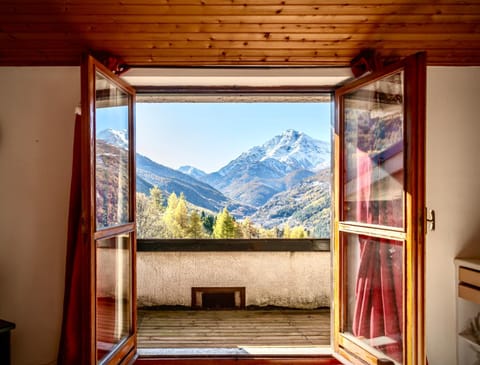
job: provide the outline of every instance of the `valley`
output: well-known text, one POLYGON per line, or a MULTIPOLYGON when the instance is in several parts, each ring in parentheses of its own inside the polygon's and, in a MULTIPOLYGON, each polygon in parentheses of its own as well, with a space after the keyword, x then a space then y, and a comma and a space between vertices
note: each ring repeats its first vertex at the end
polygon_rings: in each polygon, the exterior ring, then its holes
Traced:
MULTIPOLYGON (((261 227, 270 236, 281 236, 287 225, 291 228, 302 227, 304 237, 321 238, 329 237, 330 227, 330 143, 314 139, 302 132, 290 129, 258 146, 254 146, 215 172, 207 173, 193 166, 183 166, 177 169, 173 169, 140 154, 136 154, 137 182, 137 200, 148 201, 154 186, 159 189, 161 196, 160 209, 168 209, 168 198, 173 194, 178 198, 184 198, 188 212, 196 211, 199 216, 213 216, 215 221, 224 209, 239 226, 247 224, 252 225, 258 232, 261 227)), ((121 131, 107 129, 99 133, 98 138, 104 142, 99 145, 111 154, 112 148, 125 149, 124 138, 121 131)))

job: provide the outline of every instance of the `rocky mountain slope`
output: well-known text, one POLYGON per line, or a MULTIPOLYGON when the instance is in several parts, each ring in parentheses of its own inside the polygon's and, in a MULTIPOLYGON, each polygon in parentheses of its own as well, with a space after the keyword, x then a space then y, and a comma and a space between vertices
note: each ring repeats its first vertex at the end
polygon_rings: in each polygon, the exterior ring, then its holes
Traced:
MULTIPOLYGON (((151 187, 157 186, 163 191, 165 198, 172 192, 178 194, 183 193, 190 204, 215 213, 226 207, 239 221, 249 216, 253 222, 266 228, 281 227, 285 224, 292 226, 302 225, 315 237, 325 237, 329 236, 330 212, 330 145, 326 142, 315 140, 304 133, 292 130, 288 130, 261 145, 251 148, 216 172, 208 174, 192 166, 183 166, 177 170, 172 169, 156 162, 145 156, 137 154, 136 158, 137 170, 137 191, 148 194, 151 187)), ((112 148, 125 149, 127 140, 122 135, 123 131, 106 130, 99 133, 97 137, 109 146, 109 152, 112 148)))

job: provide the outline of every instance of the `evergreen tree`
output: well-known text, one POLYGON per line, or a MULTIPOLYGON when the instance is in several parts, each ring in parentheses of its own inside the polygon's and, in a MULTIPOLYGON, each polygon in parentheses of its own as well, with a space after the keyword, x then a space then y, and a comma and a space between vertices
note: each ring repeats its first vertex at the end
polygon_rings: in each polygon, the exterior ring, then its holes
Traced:
POLYGON ((202 211, 201 215, 201 219, 203 226, 204 229, 208 236, 212 236, 215 222, 215 218, 213 215, 207 214, 203 211, 202 211))

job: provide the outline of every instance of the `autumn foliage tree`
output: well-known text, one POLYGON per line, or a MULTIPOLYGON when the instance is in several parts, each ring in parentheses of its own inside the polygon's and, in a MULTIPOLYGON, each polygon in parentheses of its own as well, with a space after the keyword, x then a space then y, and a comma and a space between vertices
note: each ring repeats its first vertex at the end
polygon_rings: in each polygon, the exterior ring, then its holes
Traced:
POLYGON ((163 216, 163 220, 167 228, 167 238, 185 238, 188 227, 188 221, 189 221, 187 205, 183 193, 178 198, 175 193, 171 193, 168 199, 167 206, 165 212, 163 216))
POLYGON ((163 197, 159 187, 154 187, 150 190, 150 194, 148 197, 142 193, 137 193, 136 196, 137 218, 137 236, 140 238, 151 238, 164 237, 167 231, 167 229, 162 219, 165 208, 163 205, 163 197))
POLYGON ((200 216, 196 210, 193 210, 190 214, 188 223, 188 227, 186 233, 186 238, 206 238, 207 236, 203 228, 203 224, 200 216))
POLYGON ((221 213, 218 214, 214 225, 213 234, 213 238, 229 239, 234 238, 240 238, 241 231, 238 226, 238 225, 234 219, 230 214, 226 208, 224 208, 221 213))
POLYGON ((200 213, 187 202, 183 193, 178 196, 174 193, 169 194, 166 204, 161 190, 156 186, 151 189, 148 196, 142 193, 137 193, 136 197, 137 203, 137 232, 138 238, 178 239, 184 238, 199 239, 205 238, 228 239, 241 238, 245 239, 266 238, 307 238, 310 234, 301 226, 290 227, 287 223, 282 229, 275 227, 269 229, 255 225, 249 217, 240 221, 236 220, 226 207, 215 216, 204 211, 200 213))

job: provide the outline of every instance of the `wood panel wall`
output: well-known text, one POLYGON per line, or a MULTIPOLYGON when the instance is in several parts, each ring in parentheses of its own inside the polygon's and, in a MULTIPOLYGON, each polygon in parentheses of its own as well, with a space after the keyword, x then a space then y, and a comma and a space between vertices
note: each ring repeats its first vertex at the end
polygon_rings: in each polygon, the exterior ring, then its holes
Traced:
POLYGON ((472 1, 368 0, 165 0, 5 0, 0 3, 0 65, 79 65, 81 53, 87 51, 105 51, 121 57, 129 65, 195 66, 204 65, 293 65, 345 66, 362 48, 374 48, 386 59, 396 59, 426 49, 429 65, 480 65, 480 0, 472 1))

